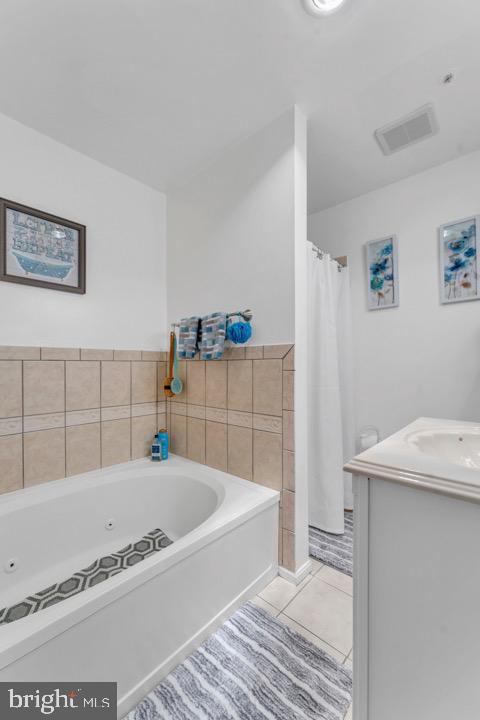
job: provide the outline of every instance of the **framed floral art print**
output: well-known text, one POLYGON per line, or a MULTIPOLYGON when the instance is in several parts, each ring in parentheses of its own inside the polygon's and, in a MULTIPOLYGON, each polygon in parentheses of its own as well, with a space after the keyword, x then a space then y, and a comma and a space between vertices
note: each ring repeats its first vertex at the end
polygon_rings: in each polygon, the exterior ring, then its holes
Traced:
POLYGON ((465 219, 456 221, 443 225, 439 229, 440 287, 440 298, 442 303, 454 303, 480 299, 480 290, 477 239, 479 220, 478 215, 465 219))
POLYGON ((398 259, 397 238, 393 235, 366 243, 366 258, 368 293, 368 310, 376 310, 397 307, 399 302, 398 259))

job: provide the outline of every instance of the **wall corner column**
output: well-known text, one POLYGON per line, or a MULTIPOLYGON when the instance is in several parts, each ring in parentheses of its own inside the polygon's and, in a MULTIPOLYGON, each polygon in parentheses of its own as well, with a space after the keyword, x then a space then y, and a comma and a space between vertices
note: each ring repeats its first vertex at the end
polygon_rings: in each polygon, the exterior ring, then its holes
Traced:
POLYGON ((294 191, 295 195, 294 208, 295 215, 294 224, 295 301, 295 476, 295 574, 298 581, 307 574, 310 566, 308 547, 308 444, 307 421, 307 301, 306 275, 307 271, 306 260, 307 225, 307 119, 301 110, 296 105, 294 111, 295 121, 294 170, 294 191))

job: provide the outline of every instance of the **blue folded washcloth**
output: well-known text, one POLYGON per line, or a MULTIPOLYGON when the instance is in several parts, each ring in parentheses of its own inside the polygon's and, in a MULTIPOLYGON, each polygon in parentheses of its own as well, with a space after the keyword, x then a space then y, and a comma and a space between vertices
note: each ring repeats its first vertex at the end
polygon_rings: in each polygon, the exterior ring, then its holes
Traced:
POLYGON ((217 312, 202 317, 201 324, 201 337, 199 345, 200 351, 200 360, 210 360, 221 359, 223 355, 225 339, 226 335, 227 317, 226 313, 222 312, 217 312))
POLYGON ((178 358, 185 359, 190 359, 194 358, 197 351, 200 318, 195 316, 180 320, 179 334, 177 354, 178 358))

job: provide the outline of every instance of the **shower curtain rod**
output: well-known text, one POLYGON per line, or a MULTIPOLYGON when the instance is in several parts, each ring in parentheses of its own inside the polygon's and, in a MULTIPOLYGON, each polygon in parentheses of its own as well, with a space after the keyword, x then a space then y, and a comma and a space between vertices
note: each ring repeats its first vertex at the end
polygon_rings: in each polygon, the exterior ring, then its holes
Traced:
MULTIPOLYGON (((342 256, 335 258, 331 258, 337 264, 339 273, 344 267, 345 269, 348 265, 348 261, 347 256, 342 256)), ((324 256, 330 254, 326 251, 321 249, 315 245, 312 244, 312 251, 316 254, 319 259, 323 259, 324 256)))

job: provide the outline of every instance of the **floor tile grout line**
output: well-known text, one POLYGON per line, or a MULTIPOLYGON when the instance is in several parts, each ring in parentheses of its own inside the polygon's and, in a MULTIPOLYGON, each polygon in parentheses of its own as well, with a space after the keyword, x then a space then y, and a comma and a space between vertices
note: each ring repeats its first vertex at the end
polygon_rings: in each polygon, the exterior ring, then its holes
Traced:
POLYGON ((293 600, 297 598, 301 593, 310 583, 313 578, 313 575, 309 574, 299 585, 303 585, 287 603, 284 607, 281 612, 284 612, 287 607, 293 602, 293 600), (306 583, 305 581, 308 577, 308 581, 306 583))
POLYGON ((292 617, 285 612, 286 607, 280 614, 285 614, 288 618, 313 635, 334 650, 338 653, 343 656, 342 665, 348 657, 345 653, 334 646, 316 633, 314 631, 307 627, 296 619, 292 617))
POLYGON ((294 618, 281 611, 280 615, 284 614, 297 625, 312 635, 344 658, 341 662, 342 666, 348 658, 348 655, 345 655, 345 653, 334 646, 309 628, 304 625, 294 618))
POLYGON ((280 610, 274 605, 263 598, 259 592, 258 597, 277 612, 277 617, 284 614, 291 620, 308 632, 313 635, 338 653, 343 656, 342 665, 348 659, 352 651, 351 649, 348 654, 346 654, 324 639, 308 627, 286 613, 285 611, 290 604, 294 600, 299 597, 303 590, 307 587, 309 583, 306 583, 298 593, 280 610))
POLYGON ((353 598, 353 594, 351 594, 342 589, 335 585, 334 585, 323 578, 318 578, 317 576, 319 571, 316 572, 318 573, 313 574, 311 579, 315 579, 313 578, 319 579, 326 584, 344 594, 348 597, 353 598))
MULTIPOLYGON (((256 595, 258 596, 254 596, 259 598, 270 607, 277 613, 277 616, 283 612, 277 608, 271 603, 266 600, 259 594, 256 595)), ((253 603, 253 598, 252 601, 253 603)))
MULTIPOLYGON (((325 567, 325 566, 322 562, 319 567, 317 567, 314 571, 310 573, 312 576, 312 577, 316 576, 323 567, 325 567)), ((310 559, 312 559, 311 557, 310 559)), ((319 562, 318 560, 317 562, 319 562)))
MULTIPOLYGON (((305 626, 296 619, 290 616, 286 611, 293 601, 297 599, 314 578, 316 574, 311 574, 310 578, 294 596, 287 603, 280 611, 280 614, 284 614, 299 625, 323 642, 324 642, 342 655, 347 659, 352 651, 352 648, 347 655, 337 648, 336 648, 318 635, 309 628, 305 626)), ((331 585, 329 586, 341 592, 348 597, 352 598, 352 596, 339 589, 331 585)), ((323 565, 315 571, 317 572, 326 565, 323 565)), ((259 596, 266 602, 263 597, 259 594, 259 596)))

